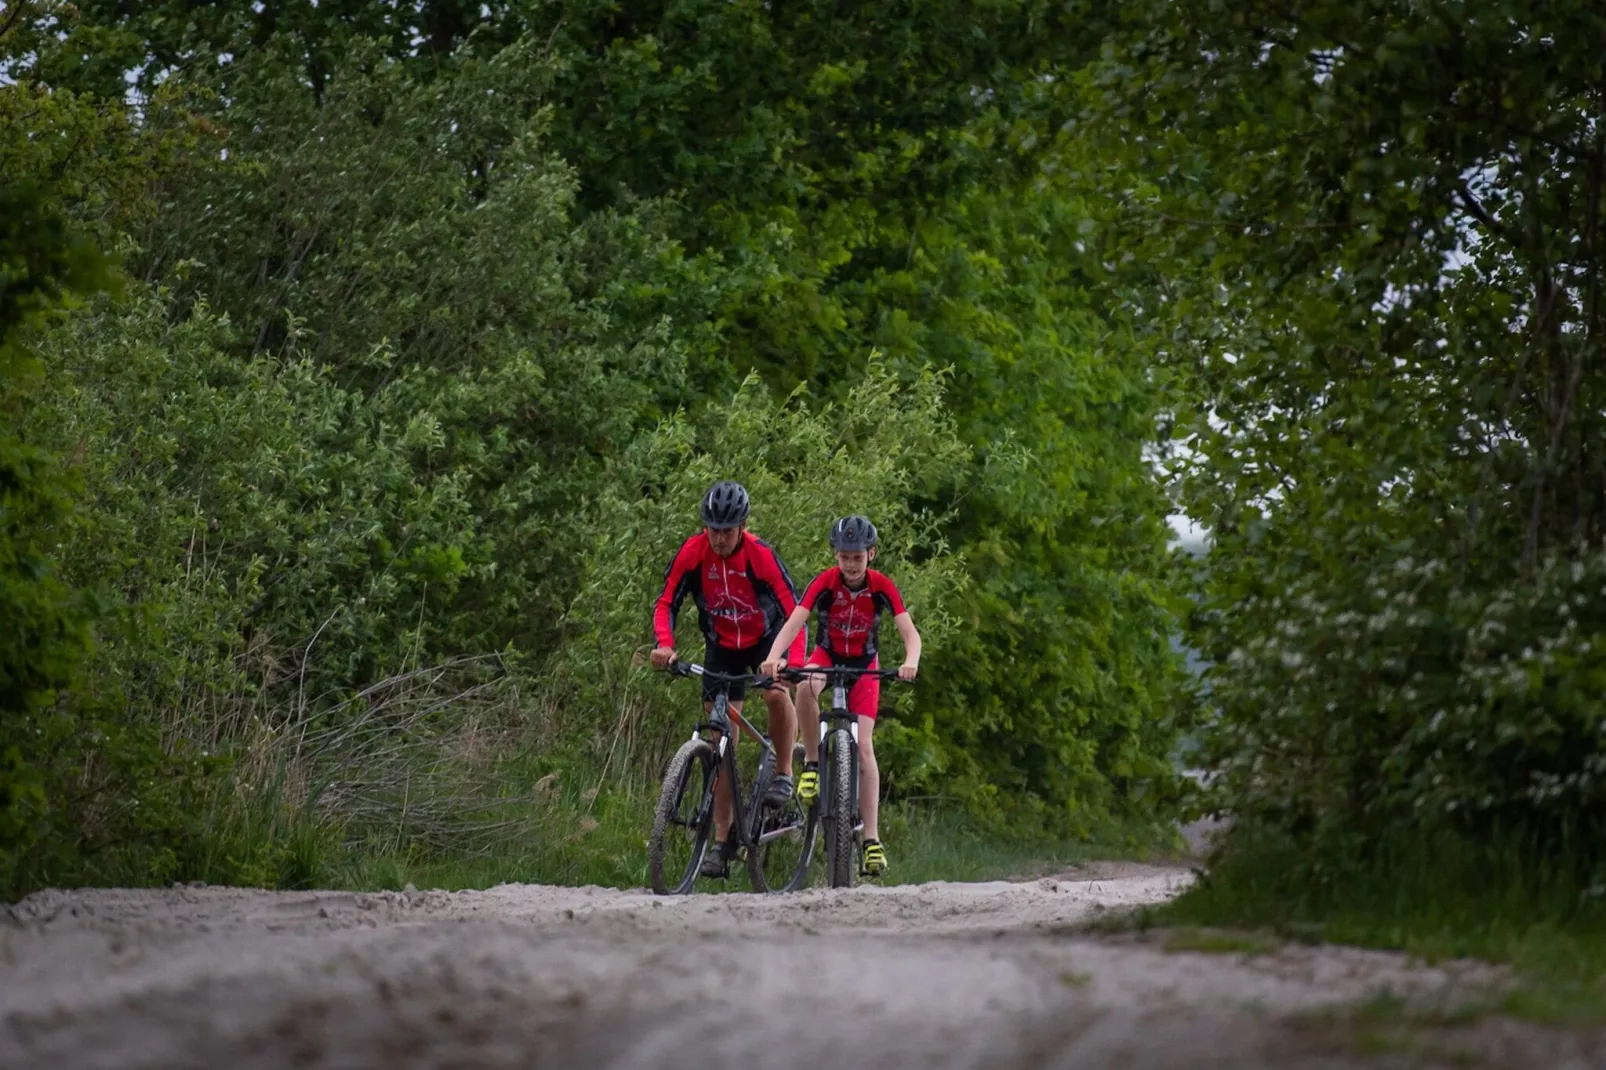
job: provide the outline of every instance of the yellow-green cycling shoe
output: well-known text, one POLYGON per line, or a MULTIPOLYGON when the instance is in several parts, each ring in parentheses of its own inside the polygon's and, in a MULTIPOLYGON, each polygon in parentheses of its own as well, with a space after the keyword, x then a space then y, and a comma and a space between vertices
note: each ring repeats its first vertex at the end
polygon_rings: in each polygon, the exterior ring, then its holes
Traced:
POLYGON ((810 804, 818 797, 819 791, 818 762, 806 762, 798 778, 797 785, 797 795, 801 802, 806 806, 810 804))
POLYGON ((868 839, 864 842, 863 865, 863 871, 865 875, 872 877, 879 877, 885 874, 889 867, 885 849, 878 840, 868 839))

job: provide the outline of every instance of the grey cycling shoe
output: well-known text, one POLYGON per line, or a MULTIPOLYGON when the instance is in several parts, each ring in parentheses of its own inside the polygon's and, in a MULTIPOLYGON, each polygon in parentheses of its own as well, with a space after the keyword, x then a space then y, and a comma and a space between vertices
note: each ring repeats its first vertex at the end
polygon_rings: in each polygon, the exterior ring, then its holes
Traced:
POLYGON ((728 876, 728 864, 724 854, 725 848, 723 843, 715 843, 709 847, 699 869, 699 875, 708 878, 722 879, 728 876))
POLYGON ((793 778, 789 775, 780 774, 774 777, 765 794, 764 801, 774 806, 783 806, 791 799, 794 792, 794 785, 793 778))

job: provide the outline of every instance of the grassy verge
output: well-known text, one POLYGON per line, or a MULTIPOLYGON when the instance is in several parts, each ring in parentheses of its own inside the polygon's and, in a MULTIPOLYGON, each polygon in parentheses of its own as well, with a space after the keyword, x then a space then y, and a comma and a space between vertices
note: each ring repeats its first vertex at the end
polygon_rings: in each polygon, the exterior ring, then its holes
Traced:
MULTIPOLYGON (((495 855, 471 858, 343 851, 323 859, 317 870, 322 886, 363 890, 400 890, 410 883, 416 887, 455 890, 486 887, 506 882, 639 888, 646 884, 646 836, 650 817, 649 800, 614 793, 588 802, 581 798, 559 799, 538 824, 547 834, 510 841, 495 855)), ((1058 873, 1089 861, 1132 858, 1141 853, 1139 830, 1081 843, 1041 839, 1003 841, 986 833, 961 811, 904 804, 889 806, 882 817, 884 837, 895 867, 886 884, 913 884, 936 880, 973 881, 1029 878, 1058 873)), ((747 892, 746 876, 737 866, 727 888, 732 891, 747 892)))
POLYGON ((1003 838, 984 829, 960 809, 906 804, 887 807, 881 816, 882 834, 893 867, 887 883, 910 884, 937 880, 972 881, 1031 878, 1056 874, 1088 862, 1151 857, 1163 845, 1149 825, 1113 823, 1094 838, 1086 840, 1062 840, 1037 837, 1003 838))
POLYGON ((1429 962, 1469 957, 1512 966, 1517 981, 1509 990, 1478 1003, 1476 1013, 1504 1013, 1529 1020, 1564 1025, 1606 1025, 1606 904, 1584 875, 1588 869, 1564 851, 1535 852, 1526 844, 1500 838, 1478 844, 1447 835, 1403 834, 1363 864, 1352 863, 1315 870, 1289 843, 1273 835, 1236 832, 1202 880, 1175 901, 1147 912, 1141 924, 1207 928, 1402 951, 1429 962))

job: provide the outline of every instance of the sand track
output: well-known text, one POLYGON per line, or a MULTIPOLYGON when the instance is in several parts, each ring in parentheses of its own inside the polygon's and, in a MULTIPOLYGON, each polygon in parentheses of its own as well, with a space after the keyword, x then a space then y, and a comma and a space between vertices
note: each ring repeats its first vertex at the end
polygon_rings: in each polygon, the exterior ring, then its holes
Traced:
POLYGON ((39 893, 0 913, 0 1067, 551 1067, 661 1068, 760 1065, 767 1067, 1239 1067, 1422 1065, 1601 1065, 1591 1038, 1499 1023, 1463 1030, 1459 1048, 1361 1056, 1349 1026, 1334 1025, 1334 1010, 1386 991, 1436 1003, 1498 980, 1487 968, 1464 964, 1426 968, 1383 953, 1297 946, 1258 956, 1172 953, 1156 939, 1090 937, 1081 926, 1101 911, 1164 899, 1189 879, 1185 870, 1117 865, 1030 883, 936 884, 764 897, 739 895, 660 899, 644 892, 517 886, 462 893, 280 893, 201 887, 39 893))

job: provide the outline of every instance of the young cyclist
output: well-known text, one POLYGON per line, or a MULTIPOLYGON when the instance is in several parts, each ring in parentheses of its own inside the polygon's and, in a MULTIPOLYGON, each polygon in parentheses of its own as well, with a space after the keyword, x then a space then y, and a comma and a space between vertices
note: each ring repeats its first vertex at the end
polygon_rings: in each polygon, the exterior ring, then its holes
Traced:
MULTIPOLYGON (((877 650, 878 627, 882 612, 890 612, 905 645, 905 659, 898 676, 907 682, 916 679, 922 642, 896 586, 885 574, 868 568, 876 555, 877 531, 863 515, 838 519, 829 535, 838 565, 816 576, 774 640, 762 672, 773 675, 798 659, 794 640, 801 635, 811 611, 817 616, 816 645, 806 664, 813 666, 846 665, 861 668, 880 668, 877 650)), ((888 869, 886 852, 878 837, 879 772, 873 748, 873 730, 879 702, 880 679, 866 675, 855 682, 848 694, 849 711, 858 716, 860 761, 860 803, 864 835, 864 870, 875 877, 888 869)), ((825 679, 813 674, 799 686, 797 708, 807 760, 798 782, 799 797, 807 804, 818 794, 819 698, 825 679)))
MULTIPOLYGON (((692 596, 705 642, 704 666, 716 672, 734 675, 754 672, 772 648, 776 634, 796 606, 796 587, 775 550, 745 530, 750 504, 747 492, 738 482, 718 482, 703 496, 700 510, 705 529, 687 539, 673 558, 654 609, 655 648, 650 657, 655 668, 666 668, 677 660, 674 624, 686 596, 692 596)), ((795 709, 786 688, 778 687, 763 694, 776 753, 776 775, 765 798, 779 806, 793 795, 792 760, 797 728, 795 709)), ((734 801, 726 778, 716 781, 715 840, 699 870, 705 877, 725 877, 728 864, 722 850, 734 815, 734 801)), ((729 691, 730 707, 740 713, 746 686, 735 685, 729 691)), ((710 709, 718 687, 704 678, 704 709, 710 709)), ((793 655, 801 660, 805 641, 798 635, 793 655)), ((740 733, 732 733, 731 746, 735 747, 740 733)))

